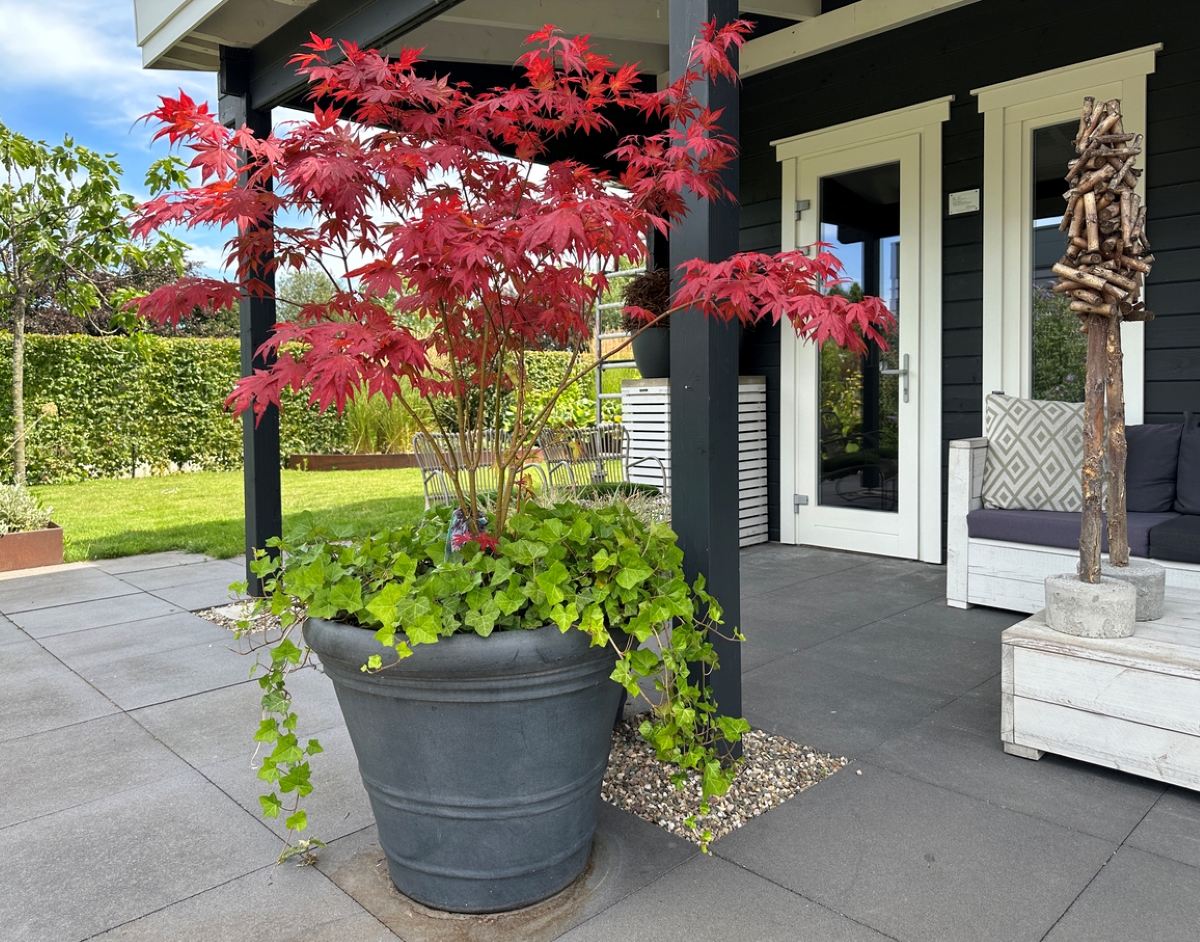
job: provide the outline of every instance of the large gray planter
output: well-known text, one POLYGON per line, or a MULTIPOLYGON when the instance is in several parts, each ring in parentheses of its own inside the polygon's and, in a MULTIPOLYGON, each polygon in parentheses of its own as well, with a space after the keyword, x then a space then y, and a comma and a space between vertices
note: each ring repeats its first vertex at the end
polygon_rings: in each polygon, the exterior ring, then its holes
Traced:
POLYGON ((560 632, 554 625, 535 630, 446 637, 377 674, 360 671, 371 654, 387 654, 368 630, 310 618, 303 634, 332 679, 358 759, 394 884, 406 895, 434 908, 471 913, 504 911, 535 903, 568 886, 586 866, 597 821, 600 788, 609 755, 611 731, 621 689, 609 679, 616 658, 610 649, 589 647, 590 637, 579 631, 560 632))

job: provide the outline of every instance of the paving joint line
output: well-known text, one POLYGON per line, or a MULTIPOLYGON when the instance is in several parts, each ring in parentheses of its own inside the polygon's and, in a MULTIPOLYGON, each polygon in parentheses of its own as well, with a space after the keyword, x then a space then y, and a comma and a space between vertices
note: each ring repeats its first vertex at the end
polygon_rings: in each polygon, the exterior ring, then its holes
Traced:
POLYGON ((881 929, 834 908, 781 883, 762 873, 733 859, 724 856, 720 856, 718 851, 713 851, 714 856, 788 893, 806 901, 826 911, 837 915, 895 942, 903 942, 899 937, 891 935, 881 929))

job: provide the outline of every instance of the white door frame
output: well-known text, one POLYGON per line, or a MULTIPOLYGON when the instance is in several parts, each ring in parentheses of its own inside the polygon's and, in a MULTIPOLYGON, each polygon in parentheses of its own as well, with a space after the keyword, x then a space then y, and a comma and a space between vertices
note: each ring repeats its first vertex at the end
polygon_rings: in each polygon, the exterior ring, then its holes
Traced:
MULTIPOLYGON (((984 236, 983 311, 983 395, 998 391, 1027 398, 1032 392, 1032 136, 1036 129, 1078 119, 1083 97, 1090 94, 1099 101, 1120 98, 1127 131, 1146 132, 1146 75, 1155 71, 1155 54, 1163 47, 1157 44, 972 90, 985 121, 983 209, 984 236)), ((1132 425, 1144 421, 1144 323, 1122 323, 1126 421, 1132 425)), ((1137 191, 1145 198, 1145 174, 1138 180, 1137 191)))
POLYGON ((862 528, 865 513, 877 518, 885 515, 858 510, 820 507, 816 489, 808 490, 809 505, 796 507, 793 500, 798 480, 814 481, 817 443, 815 392, 799 387, 801 357, 817 358, 816 346, 799 341, 791 330, 781 330, 780 514, 782 543, 796 543, 800 538, 842 548, 941 563, 941 449, 942 368, 941 231, 942 123, 948 120, 951 95, 925 103, 773 142, 782 169, 782 250, 798 248, 801 227, 795 213, 796 200, 813 197, 797 192, 801 164, 857 148, 891 144, 896 160, 904 148, 919 165, 902 211, 917 228, 919 253, 904 287, 904 300, 917 314, 916 342, 901 329, 901 344, 910 354, 910 387, 919 410, 915 453, 910 465, 916 481, 913 512, 916 527, 889 535, 862 528), (821 510, 821 535, 814 537, 807 520, 798 520, 798 515, 821 510))

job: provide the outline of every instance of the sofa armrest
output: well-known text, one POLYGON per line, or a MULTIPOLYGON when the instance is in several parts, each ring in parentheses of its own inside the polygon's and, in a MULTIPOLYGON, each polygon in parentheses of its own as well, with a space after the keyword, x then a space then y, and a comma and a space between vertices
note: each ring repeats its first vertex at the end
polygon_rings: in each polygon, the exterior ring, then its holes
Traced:
POLYGON ((949 445, 947 520, 947 602, 951 607, 968 608, 968 545, 967 513, 982 506, 982 485, 988 442, 985 437, 954 440, 949 445))

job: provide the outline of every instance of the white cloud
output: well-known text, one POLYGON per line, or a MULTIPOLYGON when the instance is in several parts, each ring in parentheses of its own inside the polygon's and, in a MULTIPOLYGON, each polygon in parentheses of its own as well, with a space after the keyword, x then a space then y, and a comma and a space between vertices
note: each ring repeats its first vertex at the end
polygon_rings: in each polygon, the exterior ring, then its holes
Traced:
POLYGON ((215 99, 215 75, 197 72, 143 70, 134 32, 133 0, 0 0, 0 54, 6 66, 0 76, 0 91, 6 96, 20 94, 42 97, 63 96, 93 104, 92 119, 97 125, 119 125, 126 128, 156 105, 158 94, 173 93, 180 88, 202 100, 215 99))

